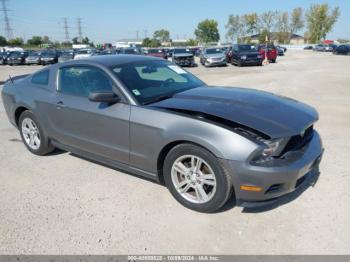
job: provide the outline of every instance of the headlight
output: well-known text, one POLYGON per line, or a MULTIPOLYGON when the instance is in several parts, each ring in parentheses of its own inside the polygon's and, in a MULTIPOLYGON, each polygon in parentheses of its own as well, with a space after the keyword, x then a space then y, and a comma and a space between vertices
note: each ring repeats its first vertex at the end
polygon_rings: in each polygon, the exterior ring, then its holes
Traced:
POLYGON ((247 58, 247 56, 241 56, 242 61, 243 60, 246 60, 247 58))
POLYGON ((285 147, 287 142, 288 142, 288 139, 282 138, 278 138, 280 139, 266 140, 259 140, 264 143, 263 148, 256 156, 253 160, 254 162, 259 163, 267 161, 273 159, 273 157, 278 157, 282 152, 285 147))
POLYGON ((262 57, 262 55, 257 55, 257 58, 261 59, 262 57))
POLYGON ((278 155, 280 152, 282 142, 283 144, 283 139, 274 139, 276 140, 265 141, 265 145, 267 146, 262 152, 262 157, 265 158, 269 158, 269 157, 278 155))

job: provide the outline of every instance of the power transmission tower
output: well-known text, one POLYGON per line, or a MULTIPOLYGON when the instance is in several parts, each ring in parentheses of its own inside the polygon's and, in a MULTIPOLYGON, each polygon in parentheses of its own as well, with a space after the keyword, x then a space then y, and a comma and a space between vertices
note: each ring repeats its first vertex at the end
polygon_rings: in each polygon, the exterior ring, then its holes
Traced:
POLYGON ((10 25, 10 23, 8 15, 8 11, 10 11, 11 10, 7 9, 6 2, 9 0, 0 0, 2 4, 2 9, 0 9, 3 13, 4 19, 5 30, 7 38, 9 39, 13 38, 13 31, 10 25))
POLYGON ((148 36, 148 30, 146 28, 144 31, 144 38, 147 38, 148 36))
POLYGON ((82 24, 81 26, 82 19, 81 18, 77 18, 77 25, 78 31, 78 35, 81 41, 82 37, 83 39, 82 28, 82 24))
POLYGON ((139 31, 137 29, 136 34, 136 38, 138 41, 139 37, 139 31))
POLYGON ((66 16, 64 19, 64 26, 65 38, 66 42, 69 42, 70 41, 69 32, 68 22, 66 16))

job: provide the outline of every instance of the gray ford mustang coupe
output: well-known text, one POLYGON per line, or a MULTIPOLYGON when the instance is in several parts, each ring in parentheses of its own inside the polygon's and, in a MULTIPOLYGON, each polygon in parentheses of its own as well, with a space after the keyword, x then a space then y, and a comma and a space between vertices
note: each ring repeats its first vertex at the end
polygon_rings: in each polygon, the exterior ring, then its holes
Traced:
POLYGON ((122 55, 92 57, 84 60, 70 61, 47 67, 31 75, 20 76, 8 79, 2 90, 2 99, 10 122, 19 129, 23 141, 28 150, 37 155, 49 154, 56 147, 128 172, 154 179, 166 185, 176 200, 186 207, 202 212, 214 212, 223 206, 230 196, 235 197, 238 204, 245 206, 259 205, 271 202, 295 190, 316 173, 323 149, 320 137, 313 127, 319 116, 313 108, 296 101, 265 92, 242 88, 211 87, 180 67, 162 59, 142 56, 122 55))

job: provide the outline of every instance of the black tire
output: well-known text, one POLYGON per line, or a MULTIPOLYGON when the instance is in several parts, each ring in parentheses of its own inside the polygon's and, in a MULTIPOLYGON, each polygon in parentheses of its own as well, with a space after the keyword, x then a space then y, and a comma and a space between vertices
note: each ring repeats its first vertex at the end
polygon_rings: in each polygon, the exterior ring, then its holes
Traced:
POLYGON ((36 155, 42 156, 47 154, 51 152, 55 149, 51 144, 44 131, 40 124, 34 115, 31 111, 27 110, 22 113, 19 118, 19 125, 18 125, 21 137, 24 144, 28 150, 32 153, 36 155), (34 122, 38 129, 40 138, 40 146, 35 150, 29 146, 25 140, 22 128, 22 124, 24 119, 30 119, 34 122))
POLYGON ((184 206, 193 210, 200 212, 209 213, 214 212, 221 208, 227 201, 230 197, 232 192, 233 187, 232 186, 231 177, 228 172, 225 168, 220 162, 213 154, 201 147, 191 144, 181 144, 174 147, 168 154, 165 159, 163 169, 164 178, 165 184, 169 190, 176 200, 184 206), (189 201, 180 195, 172 181, 171 173, 172 167, 175 161, 180 157, 186 155, 191 155, 202 158, 205 162, 209 164, 214 173, 216 181, 216 188, 215 192, 212 197, 208 202, 202 203, 194 203, 189 201))
POLYGON ((272 63, 276 63, 276 59, 272 59, 271 62, 272 63))

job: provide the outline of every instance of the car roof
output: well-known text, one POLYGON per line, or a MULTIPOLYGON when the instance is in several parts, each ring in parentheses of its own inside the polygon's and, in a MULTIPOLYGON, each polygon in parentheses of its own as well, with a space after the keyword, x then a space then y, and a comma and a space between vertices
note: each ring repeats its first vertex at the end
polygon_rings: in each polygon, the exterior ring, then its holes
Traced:
POLYGON ((87 62, 91 63, 92 62, 106 67, 115 66, 127 63, 135 62, 150 61, 159 60, 164 61, 164 59, 147 56, 138 55, 134 55, 114 54, 116 55, 96 56, 92 56, 88 58, 70 61, 69 61, 65 64, 80 64, 86 62, 87 62))

